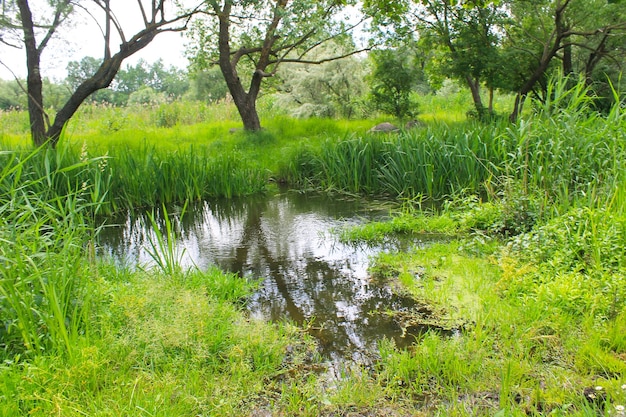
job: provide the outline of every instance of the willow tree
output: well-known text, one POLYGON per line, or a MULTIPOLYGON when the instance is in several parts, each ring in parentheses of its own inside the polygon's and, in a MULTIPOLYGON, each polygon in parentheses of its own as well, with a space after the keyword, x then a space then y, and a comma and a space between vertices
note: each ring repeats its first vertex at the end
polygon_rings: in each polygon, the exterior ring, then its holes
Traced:
MULTIPOLYGON (((181 14, 169 13, 170 2, 165 0, 135 1, 135 25, 139 23, 140 29, 129 32, 121 23, 108 0, 81 1, 77 0, 39 0, 35 1, 21 0, 3 1, 2 17, 0 21, 0 41, 5 45, 16 47, 21 43, 26 55, 28 107, 32 139, 37 146, 48 142, 54 147, 57 143, 64 127, 85 100, 93 93, 110 85, 120 68, 123 60, 147 46, 159 33, 184 30, 194 10, 181 14), (41 62, 44 51, 48 49, 53 38, 61 35, 66 30, 71 19, 78 13, 86 13, 102 31, 103 47, 102 57, 96 70, 73 90, 69 98, 61 107, 52 120, 46 112, 42 90, 42 81, 41 62)), ((123 12, 129 14, 128 3, 123 12)), ((0 61, 5 67, 10 68, 8 63, 0 61)))
POLYGON ((309 59, 309 54, 317 47, 329 41, 351 43, 350 33, 359 23, 349 23, 338 16, 350 5, 357 4, 354 0, 205 0, 202 12, 203 18, 196 20, 189 33, 192 40, 189 53, 196 68, 201 70, 218 64, 246 130, 257 131, 261 126, 256 104, 264 80, 275 75, 279 66, 286 63, 300 63, 317 64, 343 58, 359 52, 356 48, 321 60, 309 59))

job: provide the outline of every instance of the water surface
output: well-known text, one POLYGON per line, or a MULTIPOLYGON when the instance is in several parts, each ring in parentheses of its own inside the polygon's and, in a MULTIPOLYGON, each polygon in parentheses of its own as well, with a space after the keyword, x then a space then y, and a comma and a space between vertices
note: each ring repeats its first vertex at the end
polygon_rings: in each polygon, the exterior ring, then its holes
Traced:
MULTIPOLYGON (((376 343, 384 337, 394 339, 400 347, 413 341, 403 337, 401 329, 388 311, 407 311, 416 307, 412 299, 395 295, 386 283, 373 280, 368 273, 369 258, 384 248, 376 247, 356 247, 339 243, 331 231, 337 228, 388 217, 390 205, 356 199, 341 199, 320 195, 306 195, 290 192, 280 192, 275 195, 238 199, 208 201, 189 208, 184 216, 175 223, 179 235, 177 243, 180 252, 184 248, 183 265, 195 265, 202 269, 214 265, 248 279, 261 279, 259 287, 246 304, 250 314, 269 320, 289 320, 306 327, 318 339, 321 351, 329 359, 359 361, 376 351, 376 343)), ((146 250, 153 235, 146 216, 127 216, 117 219, 119 227, 107 227, 102 236, 103 251, 121 262, 146 265, 152 261, 146 250)))

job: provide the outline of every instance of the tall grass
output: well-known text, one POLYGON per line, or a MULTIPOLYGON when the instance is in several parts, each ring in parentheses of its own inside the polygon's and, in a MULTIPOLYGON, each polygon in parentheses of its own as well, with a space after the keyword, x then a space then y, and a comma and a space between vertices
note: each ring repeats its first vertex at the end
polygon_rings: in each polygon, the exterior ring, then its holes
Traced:
POLYGON ((36 355, 49 350, 71 356, 78 336, 87 332, 89 325, 89 291, 81 277, 90 267, 83 256, 86 248, 90 247, 93 228, 90 222, 91 215, 97 211, 101 200, 92 198, 87 184, 76 186, 71 179, 88 173, 98 161, 85 161, 59 169, 51 168, 55 163, 54 155, 42 148, 29 154, 2 153, 3 167, 0 173, 0 317, 3 349, 6 354, 36 355))
POLYGON ((572 206, 608 200, 614 191, 625 168, 626 146, 623 133, 626 129, 626 114, 618 101, 608 115, 601 115, 593 111, 590 105, 589 92, 579 84, 567 90, 564 80, 553 80, 549 90, 554 100, 537 106, 535 112, 513 125, 503 121, 496 121, 488 125, 472 121, 453 124, 433 123, 424 128, 392 134, 355 134, 341 141, 331 137, 320 146, 302 146, 294 155, 286 172, 289 179, 300 186, 352 193, 378 194, 409 199, 424 195, 437 199, 468 193, 498 195, 515 182, 527 193, 536 193, 557 215, 572 206))
MULTIPOLYGON (((80 189, 82 197, 90 203, 94 214, 108 214, 124 209, 143 207, 154 207, 163 204, 202 200, 211 197, 230 197, 238 195, 247 195, 264 191, 270 174, 237 152, 217 154, 204 147, 191 147, 177 151, 161 150, 154 146, 146 146, 133 150, 116 148, 102 156, 91 156, 85 145, 80 152, 68 144, 61 144, 54 150, 45 148, 20 162, 22 176, 37 183, 42 196, 63 196, 80 189)), ((16 154, 6 153, 0 156, 0 163, 9 167, 15 155, 27 155, 29 151, 21 151, 16 154)))
POLYGON ((238 195, 247 195, 264 191, 267 184, 268 174, 260 169, 239 153, 219 154, 212 153, 204 147, 191 147, 174 152, 164 152, 155 147, 147 147, 138 151, 127 152, 119 151, 110 157, 109 164, 111 180, 110 191, 115 197, 110 200, 114 210, 139 206, 152 207, 165 203, 180 202, 191 200, 201 200, 211 197, 230 197, 238 195))
POLYGON ((307 184, 314 187, 342 192, 377 194, 411 199, 421 195, 426 195, 437 198, 456 193, 463 189, 479 190, 483 182, 494 175, 495 168, 488 153, 492 143, 497 140, 499 130, 478 123, 470 122, 458 125, 435 124, 421 130, 403 132, 397 135, 356 135, 342 141, 330 139, 319 148, 302 148, 290 170, 290 179, 298 184, 307 184))
MULTIPOLYGON (((149 246, 148 253, 161 273, 170 276, 174 276, 182 274, 182 260, 185 250, 178 249, 176 242, 176 237, 174 225, 168 214, 167 208, 163 205, 162 212, 161 221, 156 217, 154 213, 148 213, 148 217, 155 237, 149 237, 149 246)), ((186 203, 179 216, 183 217, 187 207, 186 203)))

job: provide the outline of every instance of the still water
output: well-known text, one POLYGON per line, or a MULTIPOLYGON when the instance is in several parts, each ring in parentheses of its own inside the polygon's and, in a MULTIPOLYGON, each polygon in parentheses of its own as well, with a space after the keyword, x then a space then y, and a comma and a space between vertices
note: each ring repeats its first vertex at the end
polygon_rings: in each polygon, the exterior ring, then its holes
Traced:
MULTIPOLYGON (((250 314, 269 320, 289 320, 306 327, 319 341, 321 353, 331 360, 362 360, 376 351, 377 342, 386 337, 394 340, 399 347, 411 343, 389 311, 408 311, 417 307, 412 299, 394 294, 386 283, 375 280, 368 274, 369 259, 384 247, 356 247, 338 242, 332 231, 338 228, 387 217, 391 206, 369 201, 331 198, 323 195, 306 195, 290 192, 279 192, 275 195, 238 199, 209 201, 190 207, 182 218, 171 212, 177 232, 177 245, 184 266, 194 265, 202 269, 214 265, 247 279, 261 279, 258 289, 245 304, 250 314)), ((136 215, 115 219, 116 226, 106 227, 101 237, 102 252, 120 262, 132 265, 150 265, 151 259, 147 251, 154 236, 146 216, 136 215)))

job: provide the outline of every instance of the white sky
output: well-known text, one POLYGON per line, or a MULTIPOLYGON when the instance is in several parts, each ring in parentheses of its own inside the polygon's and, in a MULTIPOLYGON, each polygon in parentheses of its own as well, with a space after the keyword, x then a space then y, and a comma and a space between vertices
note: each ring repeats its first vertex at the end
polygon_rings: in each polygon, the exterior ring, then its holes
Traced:
MULTIPOLYGON (((45 49, 41 59, 42 69, 42 76, 55 80, 65 79, 67 63, 71 61, 78 61, 87 55, 100 59, 103 54, 103 40, 100 30, 93 20, 82 13, 80 18, 75 19, 74 27, 65 27, 60 29, 57 36, 45 49)), ((161 58, 167 67, 174 65, 181 68, 185 68, 188 62, 184 56, 184 46, 187 41, 181 33, 161 33, 149 45, 124 61, 122 68, 129 64, 134 65, 140 58, 151 63, 161 58)), ((137 26, 133 23, 142 21, 136 1, 125 0, 112 0, 111 8, 122 23, 127 37, 131 36, 136 32, 137 26)), ((19 78, 26 78, 25 52, 23 49, 16 49, 0 44, 0 60, 9 67, 19 78)), ((13 74, 0 64, 0 78, 6 80, 13 79, 13 74)), ((116 46, 118 42, 112 42, 112 48, 116 46)), ((32 5, 38 1, 31 1, 32 5)), ((113 49, 112 53, 117 52, 113 49)))

